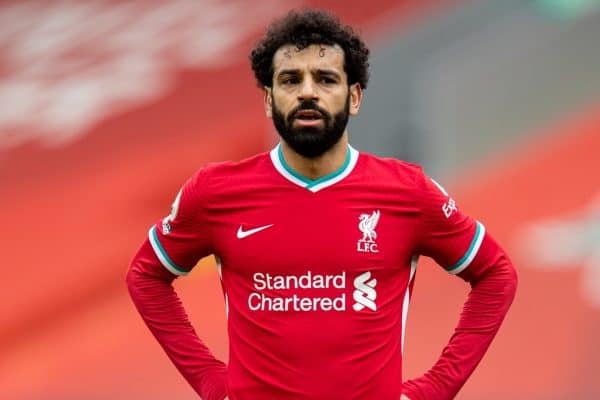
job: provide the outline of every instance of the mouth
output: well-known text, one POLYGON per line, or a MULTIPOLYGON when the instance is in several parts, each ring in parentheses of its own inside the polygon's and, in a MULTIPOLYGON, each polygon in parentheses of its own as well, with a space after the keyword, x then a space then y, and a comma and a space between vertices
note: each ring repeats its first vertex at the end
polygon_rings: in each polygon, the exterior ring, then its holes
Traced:
POLYGON ((322 123, 323 119, 323 115, 319 111, 313 110, 301 110, 295 113, 294 118, 295 122, 303 126, 314 126, 322 123))
POLYGON ((308 120, 313 120, 322 119, 323 117, 321 113, 319 111, 315 110, 301 110, 295 113, 295 119, 308 120))

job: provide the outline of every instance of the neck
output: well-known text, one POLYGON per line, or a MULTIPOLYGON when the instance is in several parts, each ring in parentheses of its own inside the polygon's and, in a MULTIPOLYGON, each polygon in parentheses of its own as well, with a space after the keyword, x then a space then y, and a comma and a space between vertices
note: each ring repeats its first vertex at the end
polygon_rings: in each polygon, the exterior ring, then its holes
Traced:
POLYGON ((346 131, 337 143, 329 150, 320 156, 315 158, 307 158, 297 153, 284 141, 281 142, 281 149, 286 163, 296 172, 309 179, 314 180, 318 179, 332 173, 342 167, 346 160, 348 148, 348 136, 346 131))

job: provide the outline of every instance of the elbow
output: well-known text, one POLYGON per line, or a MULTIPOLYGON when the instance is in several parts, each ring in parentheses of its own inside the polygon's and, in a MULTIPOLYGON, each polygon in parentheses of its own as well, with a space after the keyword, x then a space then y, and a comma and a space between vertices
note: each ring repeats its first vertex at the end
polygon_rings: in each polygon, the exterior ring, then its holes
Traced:
POLYGON ((132 261, 125 275, 125 284, 130 295, 132 295, 135 293, 135 289, 139 286, 140 274, 139 270, 135 268, 134 262, 132 261))
POLYGON ((128 288, 129 288, 135 284, 136 276, 136 274, 133 268, 133 264, 131 264, 127 270, 125 276, 125 283, 128 288))
POLYGON ((167 271, 162 265, 156 256, 147 239, 135 255, 130 264, 125 276, 125 283, 132 297, 134 297, 137 291, 157 282, 170 285, 176 276, 167 271))
POLYGON ((517 271, 513 263, 509 261, 508 266, 506 285, 506 290, 512 300, 515 296, 517 291, 518 284, 518 280, 519 280, 517 271))
POLYGON ((518 273, 514 265, 507 255, 504 252, 501 256, 495 266, 491 271, 492 280, 495 282, 497 292, 501 293, 507 304, 510 305, 513 301, 516 295, 518 284, 518 273))

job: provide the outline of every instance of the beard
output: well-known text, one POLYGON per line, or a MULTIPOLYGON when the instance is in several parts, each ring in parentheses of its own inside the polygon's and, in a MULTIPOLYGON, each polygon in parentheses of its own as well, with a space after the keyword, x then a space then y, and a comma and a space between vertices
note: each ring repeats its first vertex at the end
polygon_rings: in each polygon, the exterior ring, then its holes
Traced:
POLYGON ((276 129, 283 140, 297 153, 307 158, 317 158, 332 148, 341 138, 346 128, 349 118, 350 93, 348 93, 345 104, 344 109, 332 116, 331 114, 321 108, 312 100, 303 101, 300 105, 292 110, 287 117, 277 108, 274 99, 272 106, 272 118, 276 129), (320 113, 323 123, 323 127, 305 127, 307 126, 295 127, 293 124, 297 113, 303 110, 313 110, 320 113))

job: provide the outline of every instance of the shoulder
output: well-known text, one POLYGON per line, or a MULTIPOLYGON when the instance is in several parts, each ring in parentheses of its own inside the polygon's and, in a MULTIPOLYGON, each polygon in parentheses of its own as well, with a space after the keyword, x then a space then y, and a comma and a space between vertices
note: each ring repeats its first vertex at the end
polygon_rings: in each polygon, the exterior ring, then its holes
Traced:
POLYGON ((360 161, 364 172, 373 177, 378 177, 384 179, 388 179, 400 182, 412 186, 414 185, 418 187, 423 178, 424 174, 423 168, 417 164, 394 158, 382 157, 376 156, 372 154, 360 152, 360 161))
POLYGON ((195 192, 210 193, 217 191, 217 192, 232 185, 236 185, 250 178, 251 179, 259 175, 264 175, 265 169, 270 161, 268 153, 261 153, 239 161, 228 161, 209 163, 198 169, 189 179, 187 183, 195 192))
POLYGON ((270 164, 270 156, 268 152, 263 152, 238 161, 227 161, 211 163, 206 165, 202 168, 206 173, 218 176, 221 175, 230 175, 236 173, 252 173, 254 170, 259 169, 269 162, 270 164))

